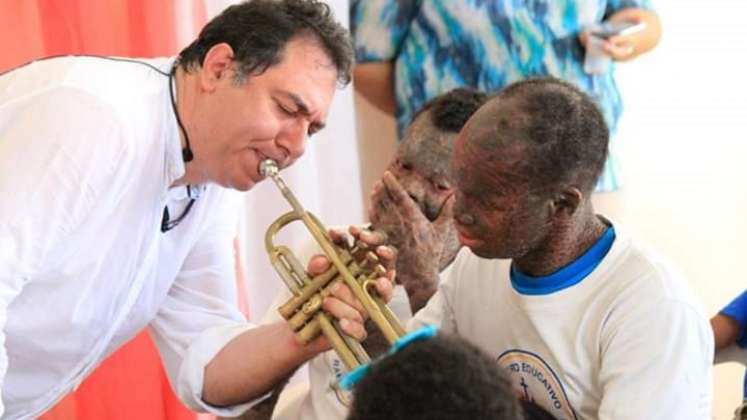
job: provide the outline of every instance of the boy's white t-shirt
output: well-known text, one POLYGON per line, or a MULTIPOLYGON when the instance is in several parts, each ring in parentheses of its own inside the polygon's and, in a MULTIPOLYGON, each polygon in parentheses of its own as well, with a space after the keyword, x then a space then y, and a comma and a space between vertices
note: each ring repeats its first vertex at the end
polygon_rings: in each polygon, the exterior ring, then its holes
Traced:
MULTIPOLYGON (((510 261, 481 259, 464 248, 450 267, 442 273, 439 290, 424 308, 407 325, 409 331, 428 324, 438 325, 442 331, 455 333, 469 340, 494 357, 496 362, 508 370, 518 395, 535 402, 559 419, 598 419, 602 420, 647 419, 709 419, 711 414, 713 343, 712 332, 705 313, 681 274, 667 261, 649 249, 631 240, 619 226, 615 225, 616 237, 608 253, 594 270, 579 283, 565 289, 544 295, 525 295, 515 291, 510 278, 510 261)), ((310 390, 302 396, 300 408, 289 417, 273 416, 276 420, 290 419, 319 420, 345 419, 351 396, 334 386, 345 369, 332 351, 309 362, 310 390)))
POLYGON ((444 331, 453 332, 469 340, 494 357, 497 363, 508 370, 518 395, 540 405, 558 419, 598 419, 602 420, 647 419, 707 419, 711 416, 713 339, 708 319, 681 274, 660 256, 633 241, 616 225, 617 236, 608 253, 595 269, 579 283, 565 289, 545 295, 527 295, 517 292, 510 279, 510 261, 481 259, 465 248, 444 275, 438 292, 407 326, 409 330, 428 324, 436 324, 444 331))

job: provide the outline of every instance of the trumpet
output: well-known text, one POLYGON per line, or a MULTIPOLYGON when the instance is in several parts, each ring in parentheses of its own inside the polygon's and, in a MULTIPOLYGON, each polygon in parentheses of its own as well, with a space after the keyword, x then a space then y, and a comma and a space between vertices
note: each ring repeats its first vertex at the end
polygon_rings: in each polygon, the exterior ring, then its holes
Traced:
POLYGON ((324 333, 347 368, 351 370, 371 360, 361 343, 344 333, 335 318, 321 308, 323 299, 330 294, 331 287, 340 282, 346 284, 365 309, 372 320, 390 345, 405 333, 398 319, 378 295, 375 289, 375 280, 387 273, 376 255, 362 241, 348 249, 335 245, 329 236, 326 228, 313 214, 305 210, 279 175, 277 163, 269 158, 260 163, 259 171, 263 176, 270 177, 292 207, 291 211, 280 216, 268 227, 265 237, 265 246, 273 266, 294 296, 278 308, 279 313, 289 324, 299 341, 305 344, 324 333), (310 278, 291 250, 284 245, 276 246, 274 240, 277 233, 288 224, 299 220, 304 224, 332 265, 326 272, 310 278))

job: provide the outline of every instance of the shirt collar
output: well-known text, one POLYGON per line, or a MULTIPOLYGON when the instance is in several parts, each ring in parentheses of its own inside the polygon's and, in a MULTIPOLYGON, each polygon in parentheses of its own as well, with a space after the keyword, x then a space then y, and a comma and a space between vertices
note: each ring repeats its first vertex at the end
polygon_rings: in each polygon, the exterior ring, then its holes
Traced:
POLYGON ((534 277, 521 272, 512 263, 510 271, 511 284, 516 291, 525 295, 545 295, 557 292, 576 285, 589 275, 601 262, 607 254, 615 241, 616 235, 614 226, 609 226, 605 232, 595 243, 592 247, 570 264, 547 276, 534 277))

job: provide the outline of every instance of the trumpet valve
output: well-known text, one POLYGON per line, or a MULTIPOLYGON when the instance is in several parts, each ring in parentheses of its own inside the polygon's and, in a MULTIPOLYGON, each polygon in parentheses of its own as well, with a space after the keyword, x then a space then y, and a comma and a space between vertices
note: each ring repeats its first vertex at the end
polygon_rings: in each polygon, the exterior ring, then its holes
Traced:
POLYGON ((315 294, 305 303, 303 305, 301 309, 302 312, 307 315, 310 315, 316 312, 321 308, 323 300, 322 296, 319 294, 315 294))

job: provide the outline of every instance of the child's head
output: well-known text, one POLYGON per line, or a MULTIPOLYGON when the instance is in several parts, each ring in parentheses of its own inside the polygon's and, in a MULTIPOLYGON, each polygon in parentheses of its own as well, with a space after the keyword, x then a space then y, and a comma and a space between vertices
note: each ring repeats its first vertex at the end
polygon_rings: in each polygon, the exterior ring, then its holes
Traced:
POLYGON ((505 372, 489 357, 474 346, 460 338, 439 334, 432 338, 414 342, 401 350, 374 363, 368 372, 355 386, 352 406, 348 420, 441 420, 450 419, 523 420, 521 406, 513 393, 511 384, 505 372))
POLYGON ((524 420, 556 420, 554 416, 553 416, 541 407, 534 403, 522 400, 521 403, 524 413, 524 420))

